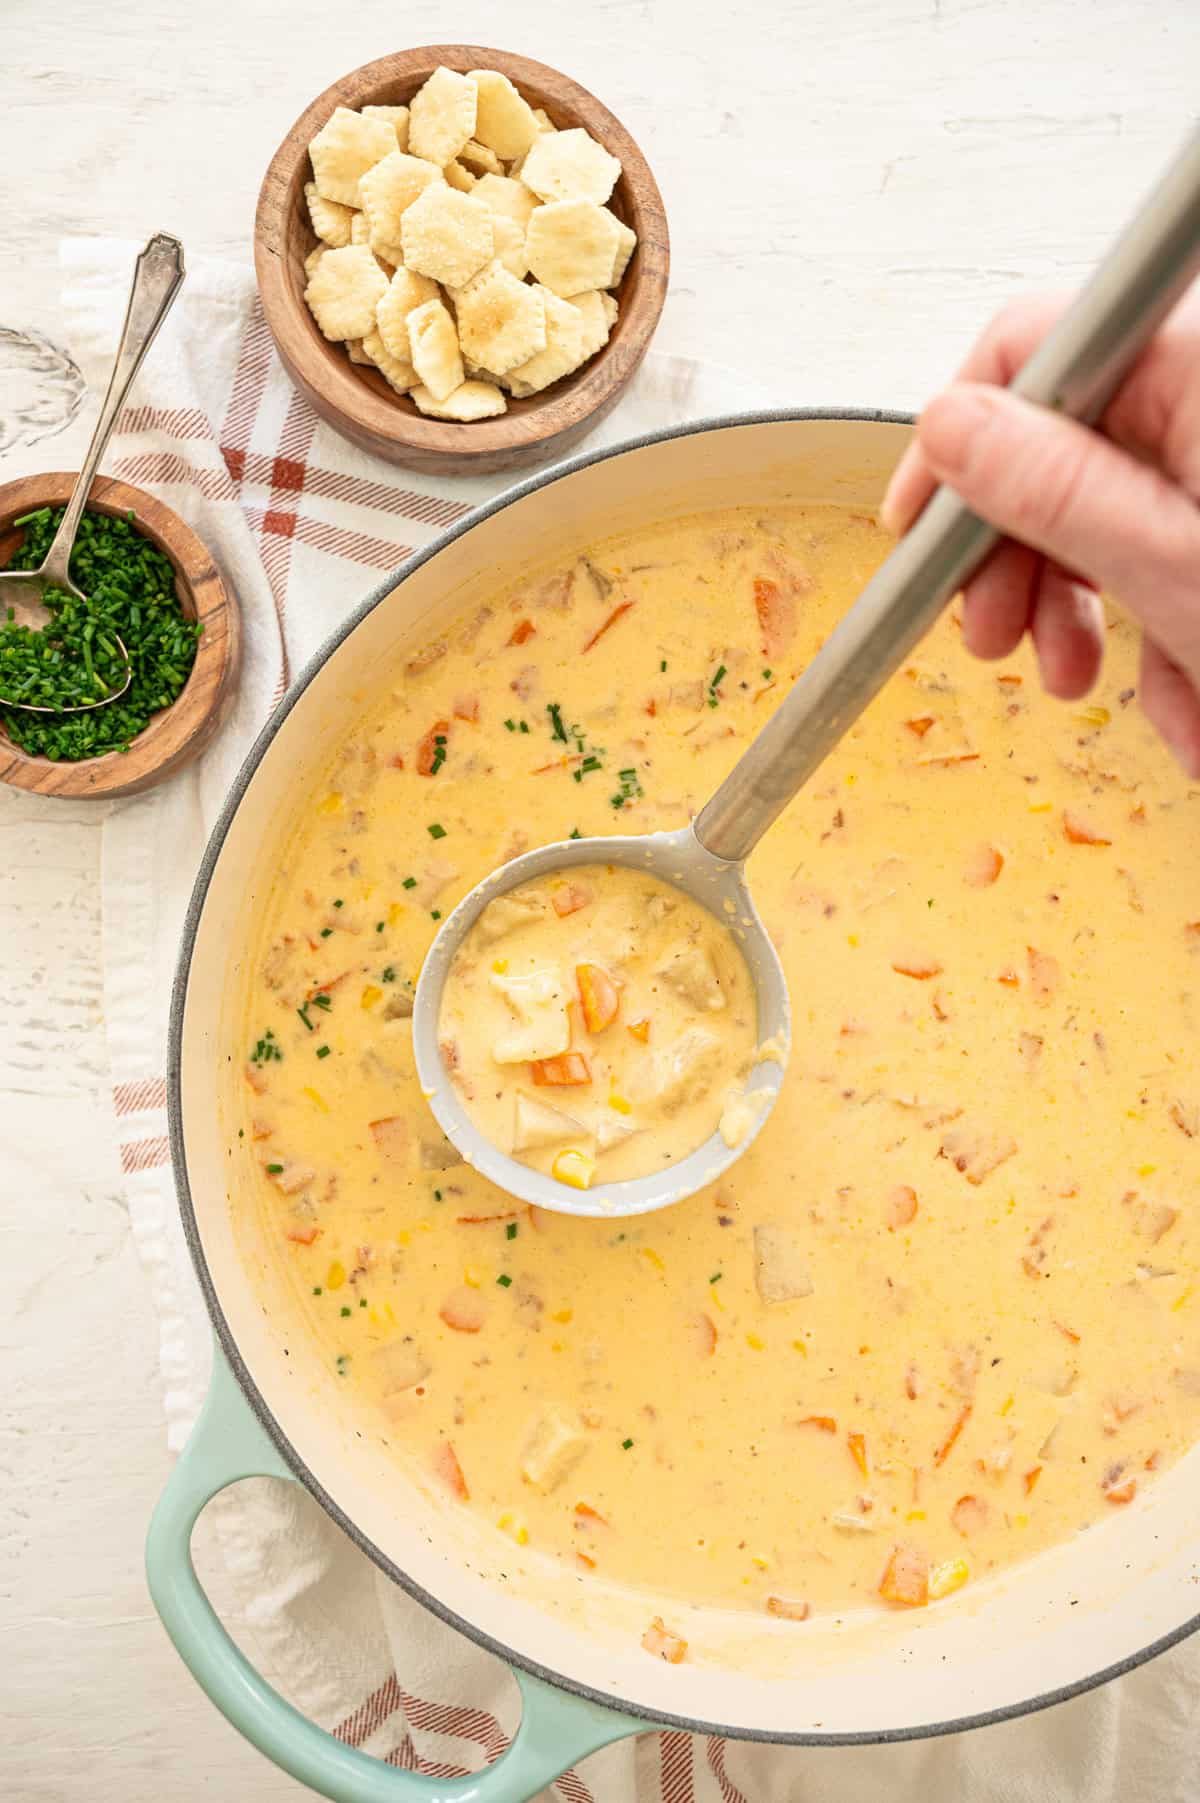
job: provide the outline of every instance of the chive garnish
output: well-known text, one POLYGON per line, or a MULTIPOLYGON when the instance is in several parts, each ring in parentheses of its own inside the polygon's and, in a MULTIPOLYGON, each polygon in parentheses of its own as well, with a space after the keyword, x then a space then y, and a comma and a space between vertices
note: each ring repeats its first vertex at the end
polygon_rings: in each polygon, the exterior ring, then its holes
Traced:
POLYGON ((411 890, 412 888, 416 887, 417 879, 410 875, 403 880, 402 887, 407 890, 411 890))
POLYGON ((497 1285, 501 1287, 510 1287, 513 1279, 507 1274, 502 1274, 496 1278, 497 1285))
POLYGON ((428 826, 428 831, 430 835, 434 840, 438 840, 446 836, 446 830, 438 823, 433 823, 428 826))
POLYGON ((326 1044, 316 1048, 316 1055, 318 1059, 323 1059, 329 1056, 331 1051, 330 1046, 326 1044))
POLYGON ((562 717, 560 704, 555 703, 547 704, 546 710, 550 718, 553 738, 564 743, 568 743, 568 735, 562 717))

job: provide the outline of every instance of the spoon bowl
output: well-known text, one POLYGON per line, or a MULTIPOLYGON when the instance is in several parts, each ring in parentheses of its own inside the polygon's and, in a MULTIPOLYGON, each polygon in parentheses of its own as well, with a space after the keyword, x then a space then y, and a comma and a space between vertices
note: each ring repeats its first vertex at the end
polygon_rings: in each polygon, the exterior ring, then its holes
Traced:
MULTIPOLYGON (((47 590, 64 591, 77 601, 86 603, 86 597, 68 575, 65 566, 52 570, 49 557, 38 570, 0 572, 0 620, 39 633, 51 626, 53 616, 43 600, 47 590)), ((112 636, 116 643, 125 669, 124 681, 91 702, 63 706, 41 705, 1 695, 4 705, 35 713, 76 713, 108 705, 126 692, 132 680, 132 667, 126 646, 118 634, 113 631, 112 636)))
POLYGON ((650 1212, 679 1201, 720 1178, 753 1140, 770 1114, 782 1083, 790 1041, 790 1008, 784 971, 747 888, 742 865, 712 856, 689 826, 676 832, 556 841, 499 867, 464 898, 443 924, 419 975, 413 1006, 413 1046, 419 1082, 439 1125, 466 1162, 509 1194, 540 1207, 583 1216, 613 1218, 650 1212), (757 1002, 757 1043, 771 1055, 760 1057, 746 1083, 747 1094, 764 1096, 739 1143, 730 1147, 717 1131, 686 1157, 644 1177, 598 1184, 586 1190, 575 1190, 512 1157, 485 1138, 470 1119, 443 1058, 439 1040, 439 1016, 446 977, 459 948, 485 908, 498 897, 530 881, 585 865, 617 865, 646 873, 686 893, 712 914, 735 940, 749 967, 757 1002))

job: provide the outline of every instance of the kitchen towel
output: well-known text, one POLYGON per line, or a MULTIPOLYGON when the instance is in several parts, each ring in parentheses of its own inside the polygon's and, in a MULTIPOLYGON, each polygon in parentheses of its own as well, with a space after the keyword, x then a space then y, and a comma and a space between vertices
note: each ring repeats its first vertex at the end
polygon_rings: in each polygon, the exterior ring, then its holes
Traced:
MULTIPOLYGON (((165 1015, 181 928, 196 865, 235 772, 290 677, 378 578, 502 486, 504 477, 427 479, 383 465, 337 436, 293 389, 275 355, 248 269, 204 260, 194 264, 109 446, 105 472, 162 494, 212 549, 243 608, 244 665, 233 713, 204 757, 155 791, 108 805, 102 845, 103 968, 115 1128, 130 1215, 158 1313, 168 1444, 181 1448, 201 1406, 210 1363, 211 1332, 178 1221, 166 1141, 165 1015)), ((296 1484, 258 1479, 225 1492, 207 1510, 239 1610, 228 1624, 297 1707, 347 1741, 399 1766, 445 1776, 475 1769, 504 1747, 519 1713, 515 1683, 500 1662, 440 1622, 385 1579, 296 1484)), ((595 1754, 544 1794, 575 1803, 1017 1803, 1193 1803, 1200 1746, 1200 1648, 1185 1646, 1113 1685, 1039 1716, 941 1740, 863 1749, 778 1749, 680 1733, 649 1734, 595 1754)), ((93 391, 107 379, 137 245, 88 238, 62 244, 63 304, 71 347, 93 391)), ((767 403, 751 382, 714 367, 651 353, 614 414, 588 442, 591 447, 693 417, 767 403)))

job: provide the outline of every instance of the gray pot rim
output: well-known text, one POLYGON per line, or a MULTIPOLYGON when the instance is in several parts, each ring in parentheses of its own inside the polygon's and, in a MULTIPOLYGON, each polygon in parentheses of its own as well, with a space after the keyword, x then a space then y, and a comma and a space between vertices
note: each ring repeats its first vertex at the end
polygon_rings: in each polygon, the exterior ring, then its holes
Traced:
POLYGON ((1013 1720, 1072 1699, 1136 1669, 1200 1629, 1200 1613, 1133 1654, 1079 1680, 1005 1706, 933 1723, 839 1734, 739 1728, 697 1718, 654 1711, 633 1700, 609 1694, 519 1653, 453 1610, 403 1571, 358 1527, 300 1458, 274 1417, 239 1350, 205 1258, 188 1177, 181 1104, 181 1064, 184 1009, 194 945, 208 889, 230 827, 251 780, 281 726, 335 650, 404 579, 476 525, 528 495, 582 469, 658 443, 703 433, 778 423, 844 421, 912 425, 911 412, 830 406, 755 410, 708 417, 657 430, 566 459, 499 492, 396 566, 325 640, 298 673, 257 736, 231 786, 202 857, 187 910, 171 994, 167 1057, 169 1138, 176 1195, 192 1261, 218 1341, 252 1411, 291 1471, 347 1536, 384 1574, 435 1616, 506 1663, 590 1703, 644 1720, 648 1731, 661 1728, 783 1746, 850 1747, 935 1738, 1013 1720))

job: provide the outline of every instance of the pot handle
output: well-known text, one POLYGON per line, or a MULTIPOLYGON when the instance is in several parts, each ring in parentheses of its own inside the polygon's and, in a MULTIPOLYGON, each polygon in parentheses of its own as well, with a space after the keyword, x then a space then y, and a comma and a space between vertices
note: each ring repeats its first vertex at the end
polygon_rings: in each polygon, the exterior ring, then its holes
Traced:
POLYGON ((507 1751, 493 1764, 468 1778, 445 1780, 402 1771, 348 1746, 304 1717, 265 1681, 238 1649, 218 1619, 196 1575, 190 1549, 192 1530, 205 1504, 228 1485, 248 1476, 267 1475, 297 1481, 252 1411, 217 1344, 205 1406, 155 1509, 147 1538, 146 1565, 151 1599, 179 1653, 210 1700, 253 1745, 295 1778, 336 1803, 522 1803, 579 1759, 616 1740, 647 1731, 647 1723, 566 1693, 533 1675, 516 1670, 523 1706, 519 1727, 507 1751))

